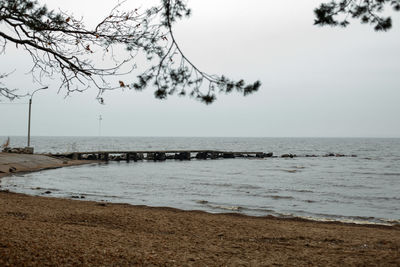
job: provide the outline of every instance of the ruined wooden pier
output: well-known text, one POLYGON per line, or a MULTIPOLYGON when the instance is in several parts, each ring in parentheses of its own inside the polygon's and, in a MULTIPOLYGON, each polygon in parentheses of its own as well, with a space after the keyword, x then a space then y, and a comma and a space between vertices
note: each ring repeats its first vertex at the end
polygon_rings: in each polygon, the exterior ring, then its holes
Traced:
POLYGON ((150 160, 154 161, 177 160, 205 159, 232 158, 260 158, 273 157, 273 153, 255 152, 234 152, 211 150, 159 150, 155 151, 99 151, 77 152, 55 154, 51 154, 52 157, 67 158, 78 160, 85 160, 122 161, 128 161, 150 160))

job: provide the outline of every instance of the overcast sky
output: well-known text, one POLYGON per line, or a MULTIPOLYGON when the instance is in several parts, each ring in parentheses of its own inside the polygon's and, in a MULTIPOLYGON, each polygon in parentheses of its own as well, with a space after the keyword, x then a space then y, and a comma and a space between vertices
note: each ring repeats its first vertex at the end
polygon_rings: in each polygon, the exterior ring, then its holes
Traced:
MULTIPOLYGON (((54 136, 98 136, 98 115, 103 117, 101 132, 103 136, 231 136, 284 137, 400 137, 400 13, 392 13, 394 27, 387 33, 375 33, 372 26, 362 25, 355 21, 346 29, 313 26, 313 9, 324 1, 308 0, 246 0, 188 0, 194 15, 175 25, 175 35, 188 58, 204 71, 215 74, 222 74, 235 79, 243 78, 249 82, 260 80, 263 84, 259 92, 247 97, 237 95, 220 95, 214 104, 207 106, 191 98, 170 97, 164 101, 155 99, 151 87, 144 92, 124 91, 109 92, 105 95, 106 105, 100 105, 95 99, 97 90, 90 90, 65 99, 63 93, 57 94, 57 79, 49 82, 51 89, 37 93, 33 100, 31 135, 54 136)), ((32 83, 31 75, 23 75, 30 70, 30 58, 20 50, 10 48, 0 58, 0 73, 17 69, 7 83, 31 91, 41 86, 32 83)), ((116 2, 104 0, 100 6, 96 0, 77 1, 41 0, 52 8, 60 7, 88 20, 88 24, 103 18, 116 2)), ((28 104, 0 104, 0 136, 26 135, 27 130, 28 104)), ((128 0, 124 7, 132 9, 141 4, 141 1, 128 0)))

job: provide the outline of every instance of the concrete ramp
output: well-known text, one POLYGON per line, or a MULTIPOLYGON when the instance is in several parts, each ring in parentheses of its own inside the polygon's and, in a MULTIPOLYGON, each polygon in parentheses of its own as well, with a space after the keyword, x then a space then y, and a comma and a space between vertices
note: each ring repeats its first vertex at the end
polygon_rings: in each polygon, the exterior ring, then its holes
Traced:
POLYGON ((24 154, 4 153, 0 153, 0 178, 13 173, 37 171, 45 169, 57 168, 67 166, 85 164, 89 163, 88 161, 68 160, 62 159, 58 159, 51 157, 43 155, 31 154, 24 154))

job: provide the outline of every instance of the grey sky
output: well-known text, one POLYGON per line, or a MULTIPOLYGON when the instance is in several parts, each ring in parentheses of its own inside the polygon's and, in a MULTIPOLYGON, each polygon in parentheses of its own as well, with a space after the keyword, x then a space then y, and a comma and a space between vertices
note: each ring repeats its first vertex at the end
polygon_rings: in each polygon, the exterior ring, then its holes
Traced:
MULTIPOLYGON (((99 105, 95 98, 97 92, 93 90, 64 99, 64 93, 57 94, 56 80, 49 82, 51 90, 39 92, 34 97, 33 110, 32 135, 72 135, 81 136, 98 134, 98 114, 103 115, 102 134, 113 136, 225 136, 317 137, 400 137, 400 62, 400 13, 393 13, 394 28, 386 33, 376 33, 371 26, 361 25, 356 20, 346 29, 313 27, 313 9, 324 1, 264 0, 230 1, 214 0, 190 0, 189 5, 193 10, 193 16, 176 24, 175 33, 182 49, 194 63, 206 72, 225 75, 234 79, 242 78, 250 82, 260 79, 263 84, 259 92, 245 98, 239 95, 220 95, 214 104, 207 106, 189 98, 170 97, 165 101, 156 100, 150 87, 145 92, 122 91, 109 92, 105 95, 106 105, 99 105)), ((8 84, 21 88, 37 89, 40 85, 33 85, 31 76, 21 74, 29 71, 30 58, 11 46, 5 55, 0 57, 0 71, 17 70, 8 80, 8 84)), ((50 7, 73 11, 76 16, 84 15, 89 24, 100 19, 113 7, 114 1, 103 1, 101 7, 95 0, 77 1, 46 0, 50 7)), ((26 135, 28 105, 0 105, 0 135, 26 135)), ((125 6, 133 10, 141 1, 128 0, 125 6)))

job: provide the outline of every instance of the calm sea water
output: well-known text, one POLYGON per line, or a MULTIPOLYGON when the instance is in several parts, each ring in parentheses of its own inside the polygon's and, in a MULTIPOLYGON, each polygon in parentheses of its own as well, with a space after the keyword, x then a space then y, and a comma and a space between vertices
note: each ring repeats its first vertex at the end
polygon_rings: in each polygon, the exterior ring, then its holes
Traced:
MULTIPOLYGON (((334 220, 370 223, 400 223, 400 139, 326 138, 186 138, 94 137, 32 137, 35 153, 107 150, 206 149, 232 151, 249 151, 272 152, 276 155, 288 153, 296 154, 300 157, 289 159, 278 158, 256 159, 233 159, 149 162, 114 162, 50 170, 5 178, 1 180, 1 187, 12 191, 36 195, 45 195, 46 190, 52 193, 45 196, 72 198, 81 197, 86 200, 106 201, 139 205, 174 207, 189 210, 202 210, 210 212, 234 212, 258 216, 272 215, 305 217, 321 220, 334 220), (356 157, 301 157, 307 154, 324 155, 331 152, 358 156, 356 157)), ((26 141, 23 137, 11 137, 12 146, 24 146, 26 141)), ((7 138, 0 136, 0 143, 7 138)))

